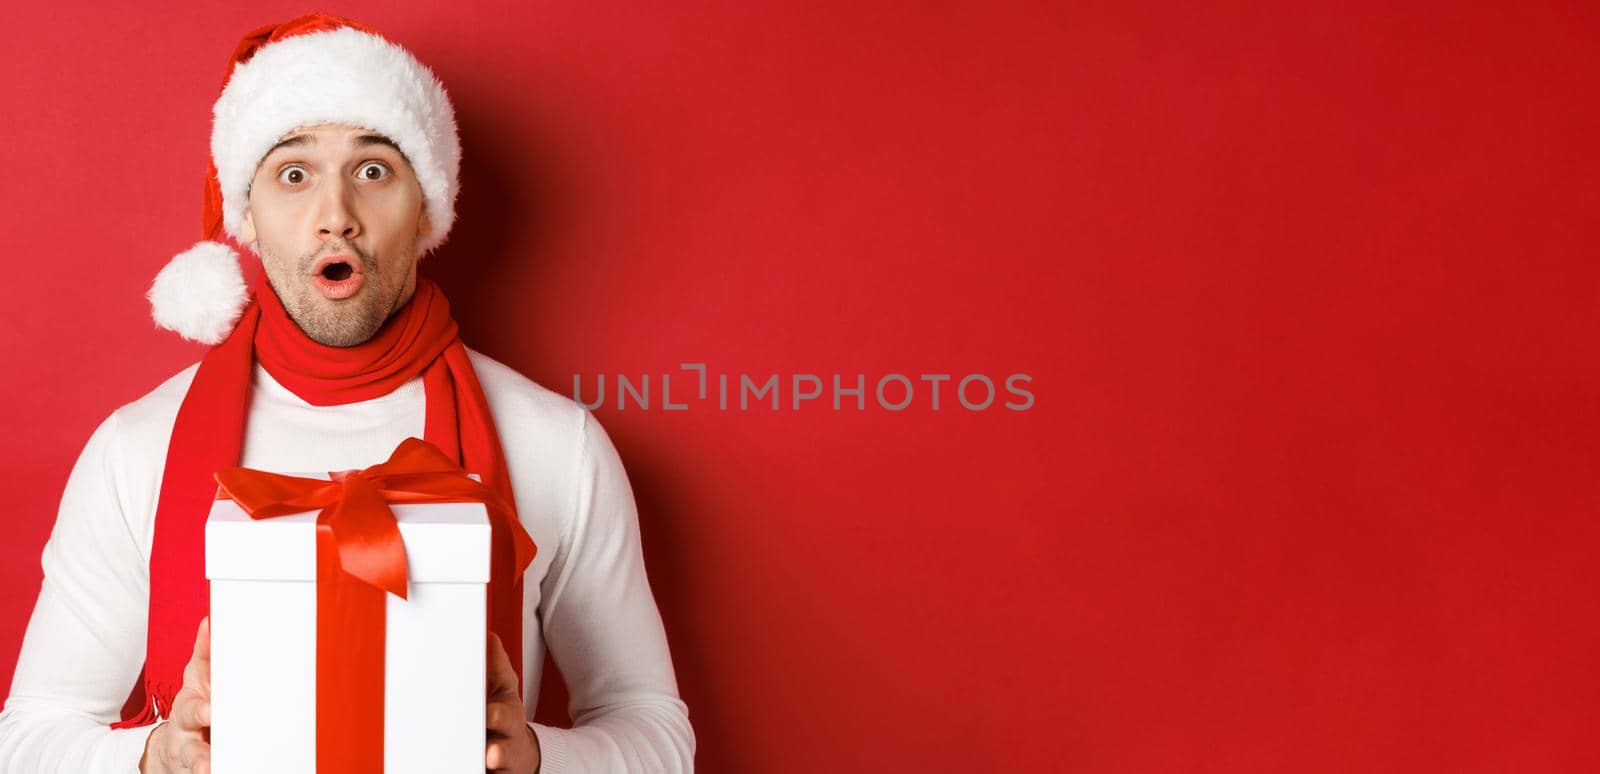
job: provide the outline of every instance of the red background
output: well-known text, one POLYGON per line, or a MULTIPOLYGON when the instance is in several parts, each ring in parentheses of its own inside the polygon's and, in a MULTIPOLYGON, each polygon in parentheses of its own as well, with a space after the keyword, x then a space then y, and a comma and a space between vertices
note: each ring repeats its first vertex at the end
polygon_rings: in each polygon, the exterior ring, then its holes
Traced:
MULTIPOLYGON (((911 374, 1031 374, 1032 409, 969 412, 944 394, 940 409, 832 411, 828 393, 799 410, 595 410, 621 451, 639 500, 648 562, 706 771, 1570 771, 1600 768, 1596 745, 1596 433, 1600 428, 1596 229, 1596 16, 1587 4, 1117 3, 491 3, 328 6, 385 31, 435 68, 456 101, 465 149, 460 219, 449 243, 423 266, 447 289, 470 344, 569 395, 573 375, 662 373, 701 360, 716 374, 911 374)), ((308 9, 269 2, 171 11, 54 2, 18 8, 0 36, 5 151, 0 416, 6 431, 0 670, 9 675, 40 580, 38 561, 71 463, 99 419, 199 357, 201 350, 153 328, 142 293, 166 258, 196 240, 211 107, 227 55, 243 31, 308 9)))

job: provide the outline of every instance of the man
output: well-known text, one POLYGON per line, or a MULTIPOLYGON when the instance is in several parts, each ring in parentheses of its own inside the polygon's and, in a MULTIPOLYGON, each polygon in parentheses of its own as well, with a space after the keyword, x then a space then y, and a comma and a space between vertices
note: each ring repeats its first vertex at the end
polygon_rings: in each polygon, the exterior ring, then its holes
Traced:
POLYGON ((416 271, 419 258, 442 242, 452 223, 460 153, 451 103, 432 74, 403 49, 349 19, 313 14, 251 32, 236 50, 215 111, 204 240, 163 269, 150 293, 157 322, 212 346, 203 359, 107 417, 90 436, 70 475, 42 562, 45 575, 0 721, 0 772, 209 772, 209 640, 201 531, 218 469, 235 465, 284 472, 349 470, 380 463, 406 437, 419 436, 439 446, 516 506, 510 521, 493 524, 485 769, 504 772, 691 771, 695 743, 642 560, 636 508, 619 456, 598 422, 576 404, 462 344, 441 291, 416 271), (547 644, 569 687, 575 727, 565 730, 531 722, 547 644), (231 249, 214 240, 223 230, 260 256, 266 281, 248 292, 231 249), (530 539, 537 547, 525 568, 515 566, 508 547, 530 539))

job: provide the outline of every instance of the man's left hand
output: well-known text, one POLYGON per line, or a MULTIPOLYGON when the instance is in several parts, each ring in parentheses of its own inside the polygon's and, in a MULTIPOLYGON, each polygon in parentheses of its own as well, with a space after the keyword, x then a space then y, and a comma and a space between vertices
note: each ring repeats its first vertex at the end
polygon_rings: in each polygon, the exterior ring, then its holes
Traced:
POLYGON ((509 774, 537 774, 541 760, 537 737, 526 721, 516 674, 499 637, 491 632, 488 650, 486 769, 492 772, 505 772, 509 774))

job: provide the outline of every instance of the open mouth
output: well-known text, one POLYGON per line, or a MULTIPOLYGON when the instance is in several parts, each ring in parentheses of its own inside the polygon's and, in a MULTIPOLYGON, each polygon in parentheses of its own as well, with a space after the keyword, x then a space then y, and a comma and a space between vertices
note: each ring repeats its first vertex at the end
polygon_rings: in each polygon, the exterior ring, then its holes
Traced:
POLYGON ((324 296, 331 299, 340 299, 347 298, 355 294, 363 284, 364 280, 359 261, 352 256, 341 254, 336 254, 320 259, 313 268, 312 277, 313 283, 324 296))

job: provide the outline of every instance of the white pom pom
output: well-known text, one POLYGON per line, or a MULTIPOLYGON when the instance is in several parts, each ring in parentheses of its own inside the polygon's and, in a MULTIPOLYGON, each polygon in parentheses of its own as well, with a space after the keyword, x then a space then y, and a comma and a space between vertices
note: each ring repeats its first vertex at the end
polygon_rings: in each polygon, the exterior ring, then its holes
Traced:
POLYGON ((147 295, 152 307, 152 315, 158 326, 174 331, 183 337, 203 344, 214 345, 224 340, 234 327, 248 302, 248 292, 237 255, 228 245, 213 241, 201 241, 173 258, 157 275, 147 295))

